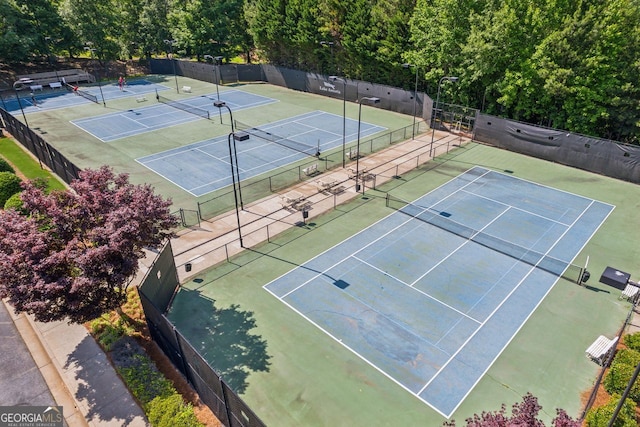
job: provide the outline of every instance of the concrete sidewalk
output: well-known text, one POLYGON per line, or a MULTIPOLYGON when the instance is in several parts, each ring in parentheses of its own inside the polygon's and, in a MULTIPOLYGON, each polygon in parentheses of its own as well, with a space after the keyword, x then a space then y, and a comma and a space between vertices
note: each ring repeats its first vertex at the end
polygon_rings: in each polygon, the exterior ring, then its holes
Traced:
MULTIPOLYGON (((145 415, 110 363, 106 355, 83 325, 69 325, 63 322, 47 323, 36 322, 30 317, 23 314, 16 315, 11 307, 4 302, 15 325, 53 397, 56 404, 62 406, 66 424, 70 427, 107 427, 128 426, 135 427, 148 425, 145 415)), ((32 401, 27 404, 39 404, 32 401)))

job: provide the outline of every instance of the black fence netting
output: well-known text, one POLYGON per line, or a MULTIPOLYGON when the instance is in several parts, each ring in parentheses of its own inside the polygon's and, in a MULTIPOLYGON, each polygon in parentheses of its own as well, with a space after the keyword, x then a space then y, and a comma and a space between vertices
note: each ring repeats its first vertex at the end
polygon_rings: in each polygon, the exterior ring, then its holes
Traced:
POLYGON ((67 183, 77 179, 80 169, 57 150, 49 144, 39 135, 4 109, 0 108, 0 115, 8 132, 35 156, 39 161, 47 166, 56 174, 67 183))
POLYGON ((640 147, 573 133, 569 131, 542 127, 488 115, 478 113, 475 121, 473 138, 478 141, 516 152, 578 168, 611 177, 636 183, 640 183, 640 147))
POLYGON ((430 122, 433 103, 432 99, 424 93, 418 92, 416 97, 415 90, 409 90, 361 81, 291 69, 268 64, 225 64, 218 66, 211 64, 176 60, 174 64, 168 59, 152 59, 150 63, 151 72, 159 74, 172 74, 174 65, 177 73, 183 76, 209 82, 215 82, 212 78, 217 70, 222 84, 235 83, 241 81, 265 81, 271 84, 299 91, 313 93, 354 102, 358 102, 362 97, 375 97, 380 98, 379 107, 388 110, 416 116, 430 122))
POLYGON ((228 426, 251 427, 261 427, 266 426, 242 400, 224 382, 217 373, 179 331, 175 327, 164 314, 168 308, 175 292, 179 285, 177 271, 170 243, 168 241, 160 252, 147 272, 138 290, 148 326, 153 339, 177 368, 181 371, 197 392, 201 399, 224 425, 228 426))

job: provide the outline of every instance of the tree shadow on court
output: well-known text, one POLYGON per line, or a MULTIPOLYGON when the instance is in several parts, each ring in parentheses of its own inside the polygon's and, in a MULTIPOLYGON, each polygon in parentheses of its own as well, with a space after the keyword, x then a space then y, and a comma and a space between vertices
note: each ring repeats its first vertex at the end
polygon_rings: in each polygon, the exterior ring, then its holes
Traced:
POLYGON ((181 289, 172 306, 169 316, 176 327, 222 378, 236 393, 242 394, 247 388, 247 378, 251 372, 269 372, 270 357, 267 352, 267 342, 259 335, 250 332, 257 326, 252 311, 243 311, 237 303, 227 307, 216 306, 216 301, 203 295, 197 290, 181 289))

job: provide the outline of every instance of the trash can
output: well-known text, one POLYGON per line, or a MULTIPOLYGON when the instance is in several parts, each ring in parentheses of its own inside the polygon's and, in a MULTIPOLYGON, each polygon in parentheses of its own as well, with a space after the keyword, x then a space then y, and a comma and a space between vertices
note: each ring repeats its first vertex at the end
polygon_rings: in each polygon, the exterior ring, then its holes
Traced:
POLYGON ((190 272, 192 268, 192 264, 190 263, 186 263, 185 266, 185 270, 186 272, 190 272))

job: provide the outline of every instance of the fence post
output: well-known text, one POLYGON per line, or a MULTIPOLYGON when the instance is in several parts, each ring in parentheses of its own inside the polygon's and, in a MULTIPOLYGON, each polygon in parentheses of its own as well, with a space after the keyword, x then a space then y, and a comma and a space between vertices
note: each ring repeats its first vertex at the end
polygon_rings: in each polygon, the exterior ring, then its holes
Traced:
POLYGON ((191 376, 189 371, 187 370, 185 354, 182 348, 182 344, 180 335, 176 328, 175 328, 163 314, 161 314, 161 319, 170 325, 173 332, 178 345, 178 349, 180 356, 182 366, 178 368, 184 373, 185 377, 190 379, 191 383, 194 384, 193 378, 189 378, 191 376))
POLYGON ((233 419, 229 407, 229 402, 226 389, 228 387, 222 378, 219 375, 219 380, 222 386, 222 391, 224 402, 225 407, 225 411, 227 415, 227 419, 229 420, 229 425, 232 426, 234 425, 233 419))

